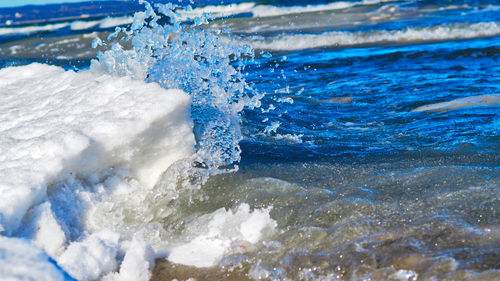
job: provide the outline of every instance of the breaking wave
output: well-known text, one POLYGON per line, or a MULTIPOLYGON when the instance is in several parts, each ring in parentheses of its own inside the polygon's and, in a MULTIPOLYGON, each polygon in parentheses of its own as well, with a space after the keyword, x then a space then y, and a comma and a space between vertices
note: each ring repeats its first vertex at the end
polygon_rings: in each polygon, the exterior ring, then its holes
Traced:
POLYGON ((419 28, 409 28, 401 30, 382 30, 362 32, 342 32, 336 31, 317 34, 305 34, 283 35, 265 38, 253 37, 243 40, 256 49, 275 50, 296 50, 325 47, 338 47, 377 44, 390 43, 413 43, 467 39, 500 35, 500 24, 497 22, 479 22, 481 23, 446 24, 435 26, 419 28))

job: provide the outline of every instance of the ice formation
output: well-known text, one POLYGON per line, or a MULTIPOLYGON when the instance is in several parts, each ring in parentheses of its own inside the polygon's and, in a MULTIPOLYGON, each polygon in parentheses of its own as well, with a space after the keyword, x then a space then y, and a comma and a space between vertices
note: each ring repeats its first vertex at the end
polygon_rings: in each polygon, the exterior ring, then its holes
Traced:
POLYGON ((188 229, 204 229, 188 236, 194 236, 190 242, 172 248, 168 258, 171 262, 201 267, 206 267, 215 265, 227 253, 246 249, 243 242, 255 243, 259 241, 269 230, 273 230, 276 226, 276 222, 269 217, 269 210, 256 210, 252 213, 248 204, 242 204, 234 212, 226 210, 222 208, 210 214, 201 217, 192 222, 188 229))
POLYGON ((165 90, 155 84, 84 71, 76 73, 53 66, 34 64, 23 67, 13 67, 0 70, 0 84, 2 96, 0 124, 2 153, 0 157, 0 170, 2 174, 0 181, 0 223, 7 236, 16 233, 28 209, 44 200, 51 184, 68 173, 88 176, 110 169, 124 167, 146 186, 151 186, 165 169, 177 160, 190 156, 193 150, 194 143, 189 116, 189 96, 177 90, 165 90))
POLYGON ((131 29, 117 29, 132 37, 134 49, 125 51, 118 45, 114 45, 92 62, 91 69, 77 72, 43 64, 3 68, 0 74, 0 253, 16 252, 16 259, 0 254, 0 263, 5 264, 3 275, 19 279, 30 279, 26 264, 33 262, 44 276, 52 280, 149 280, 155 258, 163 257, 179 263, 198 266, 212 266, 233 250, 235 243, 255 243, 276 226, 267 209, 252 209, 244 203, 231 210, 222 209, 195 220, 186 228, 189 236, 173 241, 165 240, 161 219, 177 210, 169 205, 189 183, 195 189, 201 185, 200 173, 206 176, 220 167, 239 161, 239 112, 246 106, 259 106, 259 94, 250 93, 241 71, 243 67, 237 58, 251 54, 251 49, 233 46, 231 42, 219 42, 216 32, 195 28, 204 21, 195 21, 192 26, 182 27, 174 21, 169 24, 158 24, 162 17, 179 18, 171 4, 156 6, 162 16, 146 3, 147 12, 136 14, 131 29), (210 248, 199 242, 210 241, 210 248))
POLYGON ((75 280, 67 274, 48 256, 39 248, 22 239, 12 238, 7 238, 0 235, 0 276, 2 280, 29 280, 52 281, 75 280))

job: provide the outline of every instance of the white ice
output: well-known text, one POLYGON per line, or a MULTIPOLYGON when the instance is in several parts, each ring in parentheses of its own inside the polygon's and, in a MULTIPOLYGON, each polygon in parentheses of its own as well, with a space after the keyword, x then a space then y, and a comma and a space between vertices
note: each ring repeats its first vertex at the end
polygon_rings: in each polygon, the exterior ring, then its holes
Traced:
POLYGON ((225 254, 232 252, 245 251, 246 243, 256 243, 265 235, 274 230, 276 226, 276 222, 270 218, 269 209, 257 209, 252 212, 248 204, 241 204, 235 211, 220 209, 211 214, 205 215, 198 218, 188 226, 188 229, 197 229, 196 233, 186 235, 191 236, 189 242, 172 248, 167 259, 172 262, 199 267, 207 267, 216 265, 225 254))
MULTIPOLYGON (((190 157, 194 150, 194 138, 189 114, 190 100, 186 94, 178 90, 166 90, 155 84, 89 71, 66 71, 59 67, 40 64, 32 64, 27 66, 5 68, 0 70, 0 231, 2 239, 11 236, 25 237, 44 250, 74 276, 82 280, 92 280, 118 269, 120 260, 117 255, 132 234, 105 229, 111 225, 111 220, 100 220, 99 232, 87 226, 96 219, 87 215, 96 205, 110 202, 99 202, 104 193, 108 201, 113 199, 109 192, 95 192, 92 188, 126 185, 129 191, 135 189, 150 190, 162 173, 176 161, 190 157), (74 234, 75 219, 82 225, 77 238, 74 234), (82 186, 82 182, 91 187, 87 190, 76 190, 82 186), (98 184, 101 179, 107 184, 98 184), (78 243, 75 238, 84 239, 78 243)), ((0 262, 10 262, 10 257, 0 256, 0 262)), ((24 249, 20 246, 18 252, 22 257, 24 249)), ((0 252, 6 250, 5 246, 0 246, 0 252)), ((141 249, 127 249, 132 253, 141 249)), ((16 273, 6 268, 9 274, 16 273)))
POLYGON ((267 209, 250 210, 249 205, 243 204, 233 211, 222 209, 198 218, 187 226, 188 236, 172 241, 161 241, 162 225, 155 221, 155 216, 161 216, 167 206, 160 198, 170 198, 171 185, 163 185, 172 168, 189 162, 196 150, 190 115, 190 97, 180 90, 166 90, 155 84, 124 77, 111 76, 96 69, 77 72, 43 64, 32 65, 0 69, 0 276, 14 276, 12 280, 27 280, 33 276, 42 276, 48 280, 70 279, 69 275, 80 280, 150 280, 155 258, 165 257, 173 262, 201 267, 215 265, 225 255, 259 241, 276 226, 267 209))
POLYGON ((0 280, 27 280, 50 281, 55 281, 72 280, 69 276, 65 275, 63 271, 52 261, 50 261, 48 256, 39 248, 22 239, 4 237, 0 236, 0 280))
POLYGON ((33 64, 28 66, 0 69, 0 203, 0 226, 8 236, 15 233, 28 209, 45 200, 47 187, 64 172, 87 175, 124 164, 138 180, 149 186, 155 183, 160 174, 174 162, 192 154, 194 142, 188 113, 189 97, 178 90, 165 90, 155 84, 83 71, 78 73, 64 70, 58 67, 39 64, 33 64))

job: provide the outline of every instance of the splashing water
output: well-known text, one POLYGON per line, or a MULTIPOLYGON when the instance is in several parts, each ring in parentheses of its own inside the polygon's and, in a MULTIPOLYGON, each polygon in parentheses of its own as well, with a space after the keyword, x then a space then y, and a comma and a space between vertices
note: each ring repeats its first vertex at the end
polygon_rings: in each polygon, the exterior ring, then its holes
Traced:
MULTIPOLYGON (((251 47, 238 45, 224 32, 205 27, 210 18, 206 15, 184 22, 176 11, 179 7, 172 4, 154 5, 144 2, 145 12, 136 13, 130 28, 118 28, 104 41, 96 39, 92 45, 110 46, 91 62, 90 70, 75 72, 41 64, 5 69, 2 81, 10 91, 6 99, 27 116, 28 121, 19 120, 11 138, 25 138, 16 144, 3 140, 6 150, 11 152, 3 163, 15 162, 19 151, 28 146, 35 151, 22 159, 23 170, 36 170, 33 175, 16 175, 18 182, 0 181, 0 190, 15 190, 18 200, 7 206, 17 211, 8 213, 0 209, 0 232, 25 237, 48 252, 64 270, 79 280, 94 280, 102 277, 107 280, 150 280, 154 258, 167 257, 184 264, 206 266, 215 265, 241 239, 255 244, 263 232, 274 229, 275 223, 269 216, 270 208, 257 210, 244 203, 232 210, 219 209, 198 220, 196 215, 187 218, 181 208, 211 175, 237 170, 241 150, 239 145, 242 135, 240 128, 241 112, 245 107, 259 107, 262 95, 254 92, 245 80, 244 67, 254 60, 251 47), (25 104, 17 104, 9 96, 17 96, 19 87, 26 96, 37 91, 39 109, 25 104), (178 235, 176 221, 180 216, 187 228, 197 230, 190 237, 178 235), (185 252, 204 248, 206 240, 212 243, 202 260, 185 252), (30 134, 34 129, 23 129, 32 124, 43 128, 42 136, 30 134), (131 42, 132 49, 110 42, 117 39, 131 42), (65 125, 60 125, 61 116, 70 121, 65 125)), ((13 119, 5 109, 0 121, 13 119)), ((10 198, 8 193, 1 192, 0 199, 10 198)))
MULTIPOLYGON (((238 144, 242 136, 240 130, 240 113, 244 107, 259 107, 262 94, 254 93, 246 81, 243 72, 246 63, 253 61, 254 53, 250 47, 240 45, 228 36, 219 36, 230 32, 203 28, 209 19, 208 14, 195 18, 188 24, 181 21, 182 16, 175 11, 180 7, 173 4, 151 4, 144 2, 147 11, 135 14, 133 24, 128 28, 117 28, 108 40, 123 34, 132 44, 134 49, 126 50, 118 43, 114 43, 110 49, 98 55, 98 60, 92 60, 91 69, 121 76, 129 76, 150 82, 156 82, 166 89, 178 88, 188 93, 192 99, 191 111, 197 143, 197 152, 194 160, 200 163, 201 167, 213 169, 240 161, 240 149, 238 144)), ((93 45, 105 44, 97 38, 93 45)), ((185 10, 189 11, 192 7, 188 6, 185 10)))

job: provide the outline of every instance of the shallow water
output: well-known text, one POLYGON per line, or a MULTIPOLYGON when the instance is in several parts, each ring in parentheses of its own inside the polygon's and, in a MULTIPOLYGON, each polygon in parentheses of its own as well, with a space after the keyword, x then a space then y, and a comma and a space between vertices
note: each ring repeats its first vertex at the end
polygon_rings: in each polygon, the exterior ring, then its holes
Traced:
POLYGON ((177 233, 179 224, 186 224, 194 214, 211 212, 221 207, 246 202, 256 208, 272 205, 271 217, 277 220, 279 231, 259 245, 244 245, 222 261, 219 268, 205 269, 187 268, 158 260, 155 270, 156 280, 193 277, 202 279, 217 280, 224 276, 231 280, 238 280, 242 275, 253 278, 303 280, 436 280, 495 280, 499 278, 498 247, 500 242, 499 219, 500 205, 497 199, 499 175, 497 154, 456 153, 409 153, 365 158, 337 158, 333 161, 272 161, 261 159, 242 163, 239 171, 234 174, 214 177, 194 197, 211 199, 195 200, 186 205, 182 216, 168 222, 177 233))
MULTIPOLYGON (((159 192, 175 182, 175 168, 168 170, 135 210, 125 202, 107 198, 93 215, 104 215, 110 203, 110 217, 126 212, 126 219, 112 221, 120 231, 137 228, 141 219, 162 229, 156 238, 169 245, 156 259, 151 280, 354 280, 500 280, 500 42, 500 6, 496 1, 347 1, 243 2, 236 6, 222 5, 204 8, 202 3, 191 12, 179 12, 184 17, 215 11, 200 33, 194 28, 181 33, 184 41, 168 37, 174 49, 146 43, 161 51, 152 56, 163 59, 144 77, 167 88, 178 87, 194 97, 192 115, 199 154, 195 187, 178 186, 174 194, 159 192), (252 210, 267 210, 276 227, 254 243, 234 238, 220 259, 206 267, 172 262, 173 245, 185 245, 201 236, 220 208, 236 211, 244 203, 252 210), (246 57, 248 49, 232 48, 233 44, 247 44, 255 50, 255 57, 245 61, 225 61, 231 52, 246 57), (249 106, 239 112, 239 102, 255 105, 244 98, 260 96, 260 107, 249 106), (228 66, 244 62, 241 76, 223 76, 232 71, 228 66), (220 28, 231 28, 214 39, 208 35, 220 28), (221 172, 217 167, 232 168, 238 165, 236 172, 221 172), (195 48, 194 55, 186 54, 183 44, 195 48), (207 42, 216 44, 221 50, 206 50, 207 42), (230 96, 219 95, 223 87, 230 96)), ((70 69, 88 69, 91 61, 105 47, 91 48, 93 37, 105 38, 114 30, 113 21, 98 14, 89 18, 58 21, 65 27, 44 27, 37 31, 28 23, 29 35, 14 32, 10 26, 0 33, 0 66, 4 68, 34 62, 44 62, 70 69)), ((121 12, 114 17, 131 21, 132 15, 121 12)), ((113 61, 108 68, 118 73, 121 66, 113 61)), ((111 51, 109 56, 119 60, 124 53, 111 51)), ((133 48, 131 42, 123 44, 125 49, 133 48)))

